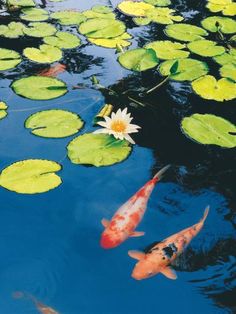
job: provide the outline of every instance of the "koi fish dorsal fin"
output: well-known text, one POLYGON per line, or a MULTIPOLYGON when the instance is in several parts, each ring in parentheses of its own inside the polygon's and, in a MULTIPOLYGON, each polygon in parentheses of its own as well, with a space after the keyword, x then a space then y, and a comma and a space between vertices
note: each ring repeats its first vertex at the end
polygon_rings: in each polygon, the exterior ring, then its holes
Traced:
POLYGON ((140 251, 130 250, 129 252, 128 250, 128 255, 132 258, 137 259, 135 260, 140 260, 144 258, 145 257, 145 253, 144 253, 140 251))
POLYGON ((169 266, 165 267, 161 272, 162 274, 168 278, 173 280, 177 279, 177 275, 175 271, 176 270, 174 270, 169 266))
POLYGON ((204 212, 204 214, 201 220, 202 223, 204 223, 209 213, 210 207, 211 206, 207 206, 204 212))
POLYGON ((109 226, 110 222, 110 221, 104 218, 101 220, 102 225, 106 228, 109 226))
POLYGON ((135 231, 131 233, 130 236, 131 237, 139 237, 145 235, 145 232, 137 231, 135 231))
POLYGON ((172 166, 170 165, 168 165, 166 166, 159 171, 154 175, 153 179, 157 179, 160 180, 163 176, 166 171, 172 166))

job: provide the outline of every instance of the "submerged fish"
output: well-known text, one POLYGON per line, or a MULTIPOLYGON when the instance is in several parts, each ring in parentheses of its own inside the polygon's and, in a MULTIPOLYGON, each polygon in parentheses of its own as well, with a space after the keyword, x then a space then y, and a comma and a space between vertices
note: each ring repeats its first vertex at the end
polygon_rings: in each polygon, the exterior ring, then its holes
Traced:
POLYGON ((144 235, 144 232, 135 231, 136 228, 141 221, 145 213, 147 206, 148 201, 151 194, 156 184, 161 178, 164 173, 170 166, 167 166, 162 169, 150 180, 137 192, 124 204, 121 206, 112 218, 111 221, 105 220, 107 219, 102 219, 102 225, 106 228, 102 234, 100 243, 102 247, 106 249, 113 248, 119 245, 123 242, 130 237, 136 237, 144 235))
POLYGON ((137 280, 145 279, 153 276, 159 273, 161 273, 170 279, 176 279, 177 276, 174 270, 170 266, 176 259, 184 250, 191 241, 201 230, 207 217, 209 211, 209 207, 207 207, 204 213, 203 217, 198 223, 175 234, 167 238, 161 242, 154 245, 147 253, 136 251, 128 251, 129 256, 133 258, 138 260, 137 264, 136 264, 132 273, 132 277, 137 280))
POLYGON ((55 77, 59 74, 64 72, 66 70, 66 66, 64 64, 58 63, 57 64, 46 69, 39 72, 38 75, 48 77, 55 77))

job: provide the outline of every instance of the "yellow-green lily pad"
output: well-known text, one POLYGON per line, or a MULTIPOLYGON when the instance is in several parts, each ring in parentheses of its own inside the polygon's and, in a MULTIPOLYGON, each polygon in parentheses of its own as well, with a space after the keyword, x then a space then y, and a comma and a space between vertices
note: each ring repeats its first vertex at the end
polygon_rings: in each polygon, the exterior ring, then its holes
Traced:
POLYGON ((65 11, 61 11, 55 12, 51 14, 51 18, 58 20, 61 25, 78 25, 86 20, 87 18, 80 12, 75 11, 71 10, 63 10, 65 11))
POLYGON ((212 57, 220 55, 224 53, 225 52, 225 48, 222 46, 218 46, 216 42, 208 40, 197 40, 199 41, 194 41, 189 43, 187 46, 191 52, 192 52, 201 56, 210 57, 212 57))
POLYGON ((128 47, 132 43, 128 41, 128 40, 132 38, 132 36, 126 32, 125 33, 119 36, 112 38, 87 38, 90 42, 98 46, 101 46, 107 48, 128 47))
POLYGON ((1 101, 0 102, 0 120, 6 117, 7 115, 7 109, 8 107, 5 102, 1 101))
POLYGON ((80 38, 77 36, 73 34, 66 32, 58 32, 53 36, 44 37, 43 41, 47 44, 53 46, 57 47, 61 49, 72 49, 77 47, 80 46, 81 42, 80 38))
POLYGON ((179 23, 179 24, 168 25, 165 29, 165 31, 166 35, 170 37, 181 41, 188 42, 204 39, 204 37, 208 35, 207 31, 206 31, 202 28, 192 25, 183 23, 179 23))
MULTIPOLYGON (((232 80, 236 81, 236 65, 232 63, 233 64, 227 64, 223 65, 220 69, 220 73, 222 77, 228 78, 232 80)), ((235 87, 236 89, 236 86, 235 87)))
POLYGON ((201 23, 203 27, 211 32, 216 32, 220 29, 221 32, 225 34, 229 34, 234 33, 236 32, 236 21, 230 18, 226 17, 215 16, 211 16, 204 19, 201 23))
POLYGON ((25 48, 23 52, 24 54, 28 59, 38 63, 52 63, 58 61, 62 58, 62 51, 57 47, 45 44, 44 44, 37 48, 25 48))
POLYGON ((23 23, 17 22, 12 22, 7 25, 0 25, 0 36, 2 36, 7 38, 11 38, 13 39, 21 37, 19 36, 24 36, 24 32, 25 26, 23 23))
POLYGON ((21 13, 20 17, 22 20, 31 21, 36 21, 38 22, 48 20, 49 16, 49 14, 46 10, 38 8, 26 8, 21 10, 22 14, 21 13))
POLYGON ((50 36, 56 33, 57 29, 52 25, 48 23, 44 22, 32 22, 27 27, 23 29, 24 33, 29 36, 39 38, 43 37, 50 36))
POLYGON ((17 52, 12 50, 1 48, 0 49, 0 71, 3 71, 11 69, 16 67, 21 61, 22 60, 20 54, 17 52))
POLYGON ((182 50, 186 48, 186 46, 187 45, 179 43, 170 41, 165 40, 167 41, 155 41, 150 43, 145 46, 145 48, 149 48, 153 49, 156 53, 157 57, 164 60, 175 59, 187 58, 189 56, 189 52, 184 50, 182 50))

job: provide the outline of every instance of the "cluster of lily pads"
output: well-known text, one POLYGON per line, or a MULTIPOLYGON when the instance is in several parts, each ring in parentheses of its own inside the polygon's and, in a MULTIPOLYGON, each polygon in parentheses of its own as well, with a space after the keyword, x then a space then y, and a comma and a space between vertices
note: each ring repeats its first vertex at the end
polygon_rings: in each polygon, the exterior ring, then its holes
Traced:
MULTIPOLYGON (((32 62, 43 64, 50 64, 62 60, 64 49, 73 49, 81 46, 81 39, 69 30, 61 31, 50 21, 55 21, 59 27, 74 26, 90 43, 104 47, 117 49, 120 53, 118 60, 122 66, 130 70, 139 72, 158 67, 159 72, 167 79, 179 81, 190 81, 194 91, 203 98, 219 101, 230 100, 236 98, 236 52, 232 44, 235 39, 236 23, 232 18, 219 16, 211 16, 202 21, 202 27, 183 23, 184 18, 168 7, 172 3, 168 0, 122 1, 117 8, 124 14, 131 16, 137 25, 147 25, 151 23, 156 23, 166 25, 164 32, 168 37, 176 40, 162 40, 149 43, 142 48, 133 49, 125 51, 130 45, 131 35, 127 33, 125 24, 117 18, 111 8, 97 4, 90 10, 81 12, 69 10, 60 11, 51 13, 44 9, 37 8, 33 0, 8 0, 7 5, 10 13, 12 8, 19 9, 19 17, 22 22, 11 22, 7 25, 0 25, 0 36, 11 39, 15 39, 25 36, 32 37, 44 41, 38 48, 30 47, 24 48, 23 57, 16 51, 0 48, 0 72, 17 67, 25 57, 32 62), (211 58, 221 66, 219 73, 223 77, 217 81, 215 77, 209 74, 209 68, 206 61, 198 60, 195 56, 206 58, 211 58)), ((61 178, 56 174, 62 167, 56 162, 46 160, 30 159, 17 162, 4 169, 0 176, 0 185, 7 189, 20 193, 41 193, 61 185, 61 178)), ((79 164, 87 164, 99 167, 111 165, 124 160, 131 153, 131 147, 127 140, 117 140, 113 136, 106 134, 85 133, 72 140, 67 146, 68 156, 72 163, 79 164)), ((212 115, 204 115, 196 114, 189 117, 184 118, 181 124, 181 128, 186 135, 200 143, 217 145, 230 148, 236 146, 236 126, 220 117, 212 115)), ((56 109, 37 112, 26 119, 25 125, 34 135, 47 138, 64 138, 75 134, 82 129, 84 123, 78 114, 69 111, 56 109)), ((41 75, 35 75, 15 80, 11 85, 12 90, 19 96, 35 100, 50 100, 64 95, 69 91, 66 83, 54 77, 49 77, 41 75)), ((210 10, 233 16, 234 8, 225 6, 221 11, 219 6, 220 0, 211 0, 207 6, 210 10)), ((0 103, 0 119, 7 115, 5 103, 0 103)))

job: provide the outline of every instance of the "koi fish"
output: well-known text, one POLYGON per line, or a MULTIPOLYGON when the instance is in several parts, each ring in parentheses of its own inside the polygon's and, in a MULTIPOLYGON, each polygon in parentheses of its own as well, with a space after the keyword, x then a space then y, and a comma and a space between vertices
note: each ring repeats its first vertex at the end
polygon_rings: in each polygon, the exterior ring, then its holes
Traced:
POLYGON ((205 211, 202 219, 198 223, 175 234, 158 243, 151 248, 149 250, 147 253, 136 251, 129 251, 128 255, 138 261, 133 270, 132 275, 133 279, 140 280, 149 278, 159 273, 161 273, 170 279, 177 279, 177 276, 174 270, 170 266, 176 259, 184 250, 191 241, 201 230, 203 226, 209 212, 209 205, 205 211))
POLYGON ((41 314, 59 314, 59 312, 55 311, 53 308, 49 307, 44 304, 40 302, 33 296, 27 293, 25 293, 18 291, 20 292, 15 292, 13 295, 13 297, 19 299, 24 297, 30 299, 35 305, 38 310, 41 314))
POLYGON ((149 181, 137 192, 124 204, 121 206, 111 219, 111 222, 106 219, 102 219, 101 223, 106 228, 102 234, 100 242, 101 246, 105 249, 113 248, 119 245, 123 242, 130 237, 136 237, 143 236, 145 232, 135 231, 135 230, 138 225, 141 221, 146 211, 149 198, 156 184, 161 178, 164 173, 170 166, 168 165, 162 169, 149 181))
POLYGON ((64 64, 58 63, 57 64, 46 69, 39 72, 38 75, 48 77, 55 77, 59 74, 64 72, 66 70, 66 66, 64 64))

